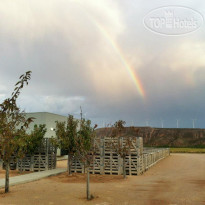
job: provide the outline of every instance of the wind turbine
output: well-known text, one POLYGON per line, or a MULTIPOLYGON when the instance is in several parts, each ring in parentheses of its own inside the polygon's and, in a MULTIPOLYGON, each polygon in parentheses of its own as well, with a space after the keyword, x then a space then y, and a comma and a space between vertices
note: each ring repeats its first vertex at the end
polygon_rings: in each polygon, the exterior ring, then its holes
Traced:
POLYGON ((195 123, 197 119, 192 119, 193 128, 195 128, 195 123))
POLYGON ((103 119, 102 125, 104 129, 105 126, 105 121, 103 119))
POLYGON ((86 120, 86 116, 88 112, 86 112, 83 114, 85 117, 86 120))
POLYGON ((133 128, 134 124, 133 119, 132 121, 132 124, 131 124, 133 128))
POLYGON ((177 123, 177 128, 179 128, 179 119, 176 119, 177 123))
POLYGON ((161 128, 164 128, 164 122, 161 118, 161 128))

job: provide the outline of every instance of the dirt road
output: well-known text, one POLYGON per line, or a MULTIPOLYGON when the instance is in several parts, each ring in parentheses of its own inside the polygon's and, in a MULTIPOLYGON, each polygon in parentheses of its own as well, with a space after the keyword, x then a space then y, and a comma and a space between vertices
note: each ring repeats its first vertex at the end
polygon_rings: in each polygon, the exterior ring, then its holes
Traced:
POLYGON ((112 204, 121 205, 184 205, 205 205, 205 154, 172 154, 171 156, 161 161, 141 176, 130 176, 125 180, 121 179, 121 176, 92 176, 91 191, 95 198, 91 201, 87 202, 85 199, 85 186, 84 177, 77 175, 68 178, 65 174, 22 185, 19 185, 11 188, 11 191, 8 195, 0 194, 0 204, 18 204, 25 205, 30 204, 35 205, 42 204, 46 204, 50 205, 55 204, 61 205, 68 204, 78 205, 85 204, 108 205, 112 204))

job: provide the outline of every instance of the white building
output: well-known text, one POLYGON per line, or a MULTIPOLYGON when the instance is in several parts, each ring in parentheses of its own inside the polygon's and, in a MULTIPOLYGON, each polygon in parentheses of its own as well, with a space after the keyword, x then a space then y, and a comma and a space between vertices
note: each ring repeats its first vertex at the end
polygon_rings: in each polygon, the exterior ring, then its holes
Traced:
MULTIPOLYGON (((29 131, 33 129, 35 124, 37 125, 41 124, 45 124, 46 126, 47 131, 45 135, 46 138, 56 137, 55 130, 56 125, 56 121, 62 122, 66 122, 68 117, 52 113, 46 112, 34 112, 32 113, 24 113, 26 114, 26 118, 32 117, 35 118, 31 124, 29 126, 29 131)), ((57 153, 57 155, 60 155, 60 150, 58 150, 57 153)))

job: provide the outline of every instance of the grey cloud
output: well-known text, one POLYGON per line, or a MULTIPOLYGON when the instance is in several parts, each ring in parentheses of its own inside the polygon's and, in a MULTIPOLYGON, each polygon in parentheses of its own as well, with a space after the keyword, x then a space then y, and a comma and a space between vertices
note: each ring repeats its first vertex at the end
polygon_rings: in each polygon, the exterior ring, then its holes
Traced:
MULTIPOLYGON (((156 3, 149 1, 99 1, 89 0, 85 5, 82 0, 78 3, 62 1, 61 6, 57 0, 50 4, 31 1, 27 4, 22 0, 24 6, 16 5, 16 13, 12 14, 0 4, 0 9, 4 14, 0 21, 0 47, 1 51, 0 72, 0 100, 12 92, 13 86, 17 80, 18 76, 28 70, 33 70, 32 78, 27 87, 23 90, 19 103, 21 107, 27 111, 47 111, 67 115, 69 112, 77 116, 81 105, 87 117, 100 124, 120 119, 127 120, 130 125, 132 121, 139 125, 146 125, 147 120, 154 126, 160 126, 162 118, 168 127, 176 126, 176 119, 181 118, 181 125, 190 126, 193 117, 198 119, 198 126, 204 127, 204 113, 203 108, 205 97, 203 93, 205 74, 204 50, 205 46, 203 31, 204 26, 196 32, 185 36, 171 37, 154 34, 146 29, 143 25, 143 18, 151 9, 168 4, 178 2, 169 2, 160 1, 156 3), (145 91, 145 98, 140 97, 135 84, 121 61, 122 56, 138 75, 145 91), (114 41, 120 50, 121 56, 117 55, 112 43, 114 41), (111 40, 98 28, 97 23, 105 29, 111 40), (19 15, 22 10, 25 10, 25 14, 19 15), (7 20, 17 18, 14 22, 7 20)), ((205 11, 205 5, 200 1, 189 3, 183 1, 183 5, 191 7, 200 11, 205 11)))

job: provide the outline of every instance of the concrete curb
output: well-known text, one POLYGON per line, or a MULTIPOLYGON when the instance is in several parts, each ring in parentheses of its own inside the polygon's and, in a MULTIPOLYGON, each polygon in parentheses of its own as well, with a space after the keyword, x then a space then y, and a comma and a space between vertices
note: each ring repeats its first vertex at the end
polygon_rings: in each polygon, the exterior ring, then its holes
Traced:
MULTIPOLYGON (((61 173, 66 172, 67 170, 63 168, 58 168, 56 169, 50 170, 28 174, 12 177, 9 178, 10 182, 10 186, 14 186, 14 185, 26 183, 34 181, 51 176, 57 175, 61 173)), ((0 179, 0 188, 3 188, 5 185, 5 179, 0 179)))

